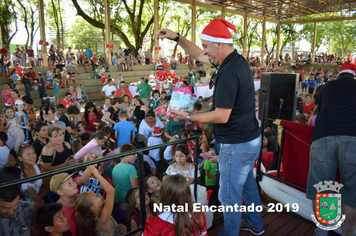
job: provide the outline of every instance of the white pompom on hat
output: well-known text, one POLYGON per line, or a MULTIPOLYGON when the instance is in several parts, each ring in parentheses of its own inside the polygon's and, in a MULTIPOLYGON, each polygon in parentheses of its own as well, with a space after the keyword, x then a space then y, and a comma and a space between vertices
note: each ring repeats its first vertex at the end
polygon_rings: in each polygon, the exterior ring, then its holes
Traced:
POLYGON ((211 21, 203 30, 201 36, 201 40, 204 40, 212 42, 219 43, 233 44, 233 38, 229 30, 230 28, 235 34, 235 38, 238 39, 241 37, 240 34, 238 34, 236 29, 234 25, 233 25, 229 22, 223 19, 219 18, 211 21))

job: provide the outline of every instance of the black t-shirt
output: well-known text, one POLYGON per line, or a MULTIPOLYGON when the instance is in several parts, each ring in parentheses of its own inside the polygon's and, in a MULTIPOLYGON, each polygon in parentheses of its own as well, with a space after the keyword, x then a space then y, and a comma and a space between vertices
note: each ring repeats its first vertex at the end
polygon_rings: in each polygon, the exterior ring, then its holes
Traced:
POLYGON ((328 82, 320 92, 319 95, 320 96, 318 104, 318 114, 315 122, 315 126, 312 135, 312 142, 318 139, 329 136, 352 136, 356 137, 356 124, 355 120, 356 114, 356 80, 352 78, 341 78, 334 81, 328 82))
POLYGON ((116 122, 120 121, 119 120, 118 117, 120 110, 119 108, 116 112, 113 107, 111 107, 106 111, 108 112, 112 115, 110 115, 110 119, 111 119, 116 122))
POLYGON ((132 52, 131 51, 130 49, 124 49, 124 55, 126 56, 130 56, 128 55, 132 52))
POLYGON ((42 155, 41 158, 43 162, 44 163, 48 163, 46 164, 52 163, 51 167, 52 166, 56 166, 65 163, 65 162, 69 157, 70 159, 70 155, 73 155, 73 151, 72 148, 68 148, 66 144, 63 141, 63 151, 61 152, 53 151, 54 155, 55 154, 54 158, 52 153, 50 156, 42 155))
POLYGON ((255 114, 255 92, 254 83, 251 71, 247 61, 239 54, 235 51, 227 56, 220 66, 216 77, 213 98, 213 104, 214 108, 222 108, 233 109, 227 123, 223 124, 214 124, 213 127, 215 137, 217 142, 222 143, 235 144, 248 142, 258 137, 260 134, 258 123, 255 114))
POLYGON ((145 119, 145 112, 141 110, 141 106, 136 106, 134 112, 134 114, 140 122, 142 120, 145 119))
MULTIPOLYGON (((71 127, 71 123, 69 119, 68 119, 66 115, 62 115, 59 119, 59 120, 64 122, 66 126, 67 127, 71 127)), ((65 132, 65 138, 64 140, 68 142, 69 142, 70 138, 70 134, 67 132, 65 132)))
POLYGON ((30 85, 30 83, 31 83, 29 78, 31 78, 31 75, 29 73, 25 73, 21 82, 24 84, 26 84, 30 85))
POLYGON ((43 85, 41 86, 39 86, 39 90, 41 91, 45 91, 45 82, 44 78, 40 77, 39 80, 39 82, 38 83, 43 85))
POLYGON ((36 161, 36 163, 38 159, 41 154, 43 148, 48 142, 48 138, 46 143, 42 143, 38 138, 32 143, 32 145, 35 151, 37 157, 36 161))
POLYGON ((75 72, 69 72, 67 74, 71 77, 69 78, 74 78, 75 72))

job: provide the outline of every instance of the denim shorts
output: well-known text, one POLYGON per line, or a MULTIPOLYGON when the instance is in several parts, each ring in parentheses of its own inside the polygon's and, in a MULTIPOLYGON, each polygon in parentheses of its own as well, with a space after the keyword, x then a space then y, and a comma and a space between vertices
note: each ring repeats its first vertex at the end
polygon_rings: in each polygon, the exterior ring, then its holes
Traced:
POLYGON ((315 201, 315 195, 317 192, 313 185, 318 183, 321 181, 334 181, 338 167, 340 169, 340 182, 344 185, 341 189, 342 199, 342 203, 348 206, 356 208, 356 137, 350 136, 327 136, 329 137, 324 137, 317 140, 312 143, 310 151, 310 163, 307 188, 307 198, 315 201))
POLYGON ((1 66, 1 73, 6 73, 7 71, 7 69, 5 65, 3 66, 1 66))
POLYGON ((308 88, 308 84, 306 84, 302 83, 302 89, 307 89, 308 88))

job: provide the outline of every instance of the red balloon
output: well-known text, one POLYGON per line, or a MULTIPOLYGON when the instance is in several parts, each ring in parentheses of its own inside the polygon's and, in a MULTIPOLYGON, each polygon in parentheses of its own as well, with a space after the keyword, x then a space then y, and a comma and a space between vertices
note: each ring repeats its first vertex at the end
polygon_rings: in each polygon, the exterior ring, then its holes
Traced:
POLYGON ((159 50, 161 50, 161 47, 159 47, 159 50))
POLYGON ((49 46, 49 42, 45 42, 45 46, 49 46))
POLYGON ((43 45, 43 40, 40 40, 39 43, 39 45, 43 45))
POLYGON ((114 45, 112 44, 110 46, 112 50, 114 47, 114 45))
POLYGON ((106 44, 106 48, 109 48, 110 47, 109 44, 106 44))
POLYGON ((157 47, 155 47, 155 50, 157 50, 157 47))

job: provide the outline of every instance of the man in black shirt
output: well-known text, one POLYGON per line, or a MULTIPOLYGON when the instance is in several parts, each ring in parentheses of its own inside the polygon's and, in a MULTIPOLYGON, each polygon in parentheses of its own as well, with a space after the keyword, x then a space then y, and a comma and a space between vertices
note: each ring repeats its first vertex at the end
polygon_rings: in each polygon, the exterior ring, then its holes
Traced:
POLYGON ((60 117, 59 120, 60 121, 64 122, 66 126, 65 138, 64 139, 65 141, 70 142, 70 136, 71 134, 76 135, 80 133, 76 131, 72 128, 72 121, 71 123, 72 118, 73 118, 80 113, 79 108, 75 105, 71 105, 73 106, 68 107, 65 114, 60 117))
POLYGON ((25 88, 25 92, 28 97, 31 97, 30 90, 30 86, 32 82, 32 79, 30 73, 28 73, 28 69, 26 69, 22 79, 21 82, 24 84, 25 88))
MULTIPOLYGON (((35 134, 37 135, 37 139, 32 143, 32 145, 35 151, 37 158, 38 159, 41 154, 43 148, 48 142, 48 125, 45 123, 36 123, 36 124, 34 127, 35 134)), ((37 163, 37 160, 36 161, 37 163)))
MULTIPOLYGON (((328 82, 319 93, 318 109, 318 113, 312 135, 312 143, 310 149, 310 162, 307 189, 307 197, 313 201, 314 210, 317 190, 312 186, 322 181, 334 181, 336 174, 338 168, 339 170, 341 183, 344 186, 341 188, 342 200, 342 214, 346 214, 346 218, 342 225, 342 231, 343 235, 353 235, 356 228, 356 129, 356 83, 355 76, 356 66, 347 62, 340 67, 340 72, 337 76, 337 80, 328 82)), ((318 235, 327 235, 327 231, 323 231, 317 227, 318 235)))
MULTIPOLYGON (((255 116, 255 107, 254 98, 255 92, 252 74, 247 61, 234 50, 230 29, 237 33, 235 27, 224 19, 214 19, 204 29, 201 35, 203 50, 180 35, 168 29, 160 29, 156 36, 162 39, 166 38, 177 41, 180 46, 190 55, 198 61, 215 66, 217 71, 214 81, 213 105, 215 110, 207 113, 190 115, 184 112, 172 111, 178 119, 187 120, 193 122, 212 123, 216 141, 221 144, 219 160, 220 182, 219 199, 223 206, 241 206, 241 195, 247 206, 261 206, 257 185, 253 175, 253 166, 260 153, 261 138, 257 120, 255 116)), ((257 235, 264 233, 263 224, 260 213, 255 210, 245 214, 246 220, 241 222, 241 212, 224 212, 224 227, 220 233, 221 236, 238 235, 239 229, 247 230, 257 235)))
POLYGON ((126 49, 124 49, 124 53, 126 59, 127 58, 131 52, 131 51, 127 45, 126 49))

